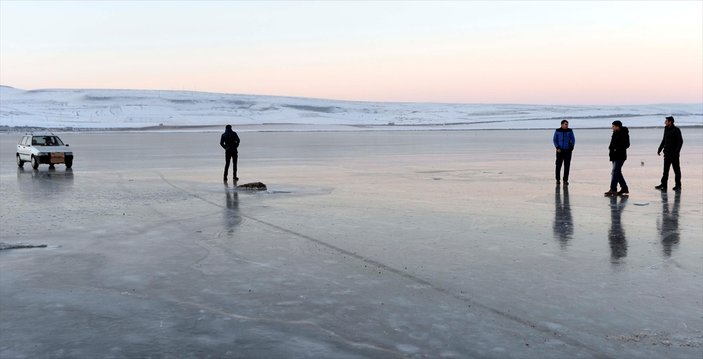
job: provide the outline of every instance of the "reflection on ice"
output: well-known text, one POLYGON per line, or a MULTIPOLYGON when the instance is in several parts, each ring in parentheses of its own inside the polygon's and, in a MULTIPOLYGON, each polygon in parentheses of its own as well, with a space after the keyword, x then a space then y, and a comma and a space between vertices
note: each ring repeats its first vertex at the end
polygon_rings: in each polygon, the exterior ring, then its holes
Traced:
POLYGON ((224 226, 227 232, 228 236, 232 236, 234 232, 235 227, 239 225, 242 221, 239 212, 239 201, 238 194, 233 186, 232 189, 226 182, 224 185, 226 197, 226 209, 224 212, 224 226))
POLYGON ((559 242, 562 249, 566 249, 570 240, 571 240, 574 232, 573 229, 573 221, 569 201, 569 193, 567 184, 563 188, 563 201, 561 194, 560 187, 558 184, 555 189, 555 217, 553 225, 554 235, 559 242))
POLYGON ((17 178, 18 186, 21 192, 33 195, 44 194, 42 195, 66 192, 72 189, 74 179, 74 175, 72 169, 67 169, 64 171, 58 171, 54 168, 49 168, 46 170, 26 170, 22 167, 17 167, 17 178))
POLYGON ((662 206, 662 214, 661 218, 658 222, 658 226, 661 236, 661 241, 663 249, 663 253, 665 257, 670 257, 674 248, 678 246, 680 240, 679 225, 680 191, 675 192, 673 207, 671 210, 669 209, 668 196, 667 192, 661 192, 662 206))
POLYGON ((616 265, 621 264, 621 260, 627 256, 627 242, 625 232, 622 226, 621 215, 624 208, 627 202, 627 197, 610 197, 611 225, 608 234, 609 242, 611 250, 611 263, 616 265), (618 204, 618 198, 620 199, 618 204))
MULTIPOLYGON (((660 165, 632 168, 632 198, 604 198, 600 195, 608 167, 601 154, 608 130, 580 131, 579 165, 571 186, 553 189, 551 150, 545 147, 547 131, 461 132, 457 131, 286 133, 249 131, 244 163, 251 177, 264 180, 270 189, 259 193, 222 185, 220 160, 211 133, 127 132, 72 135, 84 154, 81 170, 18 170, 12 156, 0 156, 0 239, 6 243, 47 244, 52 250, 0 251, 0 291, 2 298, 0 357, 46 357, 59 352, 78 357, 114 357, 179 357, 354 358, 419 357, 520 358, 701 358, 703 325, 700 309, 703 245, 703 182, 690 180, 684 193, 660 193, 650 188, 660 165), (110 155, 121 153, 149 153, 142 157, 110 155), (443 181, 432 180, 433 172, 442 172, 443 181)), ((661 129, 639 129, 631 153, 633 161, 655 162, 651 146, 661 140, 661 129)), ((703 153, 703 140, 690 142, 687 172, 703 179, 703 161, 689 156, 703 153)), ((0 149, 15 145, 15 136, 0 136, 0 149)), ((701 139, 703 129, 687 129, 701 139)))

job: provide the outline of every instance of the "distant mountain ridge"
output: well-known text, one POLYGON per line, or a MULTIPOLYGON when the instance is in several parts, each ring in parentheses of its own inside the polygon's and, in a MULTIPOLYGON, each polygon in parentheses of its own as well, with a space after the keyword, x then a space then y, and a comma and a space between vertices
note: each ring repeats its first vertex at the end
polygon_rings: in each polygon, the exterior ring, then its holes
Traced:
POLYGON ((703 126, 703 104, 671 104, 632 106, 589 106, 494 104, 449 104, 364 102, 273 96, 228 94, 186 91, 86 89, 49 89, 23 90, 0 84, 0 125, 6 128, 29 127, 89 129, 116 129, 133 128, 219 126, 226 124, 237 126, 259 126, 275 124, 304 125, 308 128, 363 129, 450 129, 557 128, 561 119, 568 118, 572 127, 590 128, 609 127, 613 118, 620 118, 631 127, 660 126, 664 116, 674 115, 681 126, 703 126))

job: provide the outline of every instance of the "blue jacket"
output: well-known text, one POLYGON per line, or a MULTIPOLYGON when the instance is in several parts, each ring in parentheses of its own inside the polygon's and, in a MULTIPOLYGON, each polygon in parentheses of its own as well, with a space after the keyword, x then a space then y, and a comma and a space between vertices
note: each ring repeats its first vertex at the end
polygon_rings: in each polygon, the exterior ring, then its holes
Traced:
POLYGON ((572 129, 565 129, 559 128, 555 130, 553 138, 553 143, 555 148, 565 150, 573 150, 575 143, 575 137, 573 133, 572 129))

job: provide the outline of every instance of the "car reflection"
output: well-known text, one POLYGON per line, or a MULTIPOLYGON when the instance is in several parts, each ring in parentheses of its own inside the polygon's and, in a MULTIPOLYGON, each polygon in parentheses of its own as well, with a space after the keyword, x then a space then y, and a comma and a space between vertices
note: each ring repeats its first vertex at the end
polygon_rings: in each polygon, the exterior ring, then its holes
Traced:
POLYGON ((661 237, 661 241, 664 257, 667 258, 671 256, 673 251, 678 245, 680 240, 679 223, 680 191, 675 192, 673 207, 670 209, 668 194, 667 192, 661 192, 662 206, 662 215, 657 224, 661 237))
POLYGON ((225 182, 224 187, 226 198, 226 209, 224 212, 224 224, 227 234, 231 237, 235 231, 235 227, 239 225, 242 221, 241 217, 239 213, 239 202, 238 193, 235 187, 231 187, 225 182))
POLYGON ((573 236, 573 220, 570 207, 568 186, 563 186, 563 199, 560 186, 556 186, 555 191, 555 215, 553 224, 553 228, 555 239, 558 240, 562 249, 566 249, 573 236))
POLYGON ((58 171, 54 168, 49 168, 41 170, 25 169, 19 166, 17 169, 17 177, 18 187, 21 192, 33 196, 56 194, 72 191, 74 179, 74 173, 70 168, 63 171, 58 171))
POLYGON ((611 250, 611 263, 616 264, 620 264, 627 255, 627 243, 625 231, 622 226, 622 222, 621 218, 622 212, 627 202, 627 197, 610 197, 611 226, 608 232, 609 243, 611 250))

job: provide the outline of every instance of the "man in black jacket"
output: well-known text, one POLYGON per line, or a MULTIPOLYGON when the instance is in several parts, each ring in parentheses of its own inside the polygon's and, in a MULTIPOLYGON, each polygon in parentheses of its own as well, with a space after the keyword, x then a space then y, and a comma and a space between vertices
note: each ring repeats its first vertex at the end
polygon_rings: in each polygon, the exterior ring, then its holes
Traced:
POLYGON ((664 160, 663 175, 660 184, 654 188, 664 191, 667 191, 667 186, 669 171, 669 169, 672 165, 675 175, 675 186, 672 190, 677 191, 681 190, 681 176, 679 158, 680 153, 683 143, 683 141, 680 129, 674 125, 675 120, 672 115, 665 118, 665 128, 663 138, 657 152, 660 156, 663 149, 664 153, 664 160))
POLYGON ((240 140, 236 132, 233 131, 231 125, 226 125, 225 132, 221 136, 220 144, 223 149, 225 149, 225 154, 224 181, 227 182, 228 171, 230 164, 231 159, 233 163, 233 179, 235 182, 239 179, 237 176, 238 147, 240 142, 240 140))
POLYGON ((627 149, 630 145, 629 132, 628 128, 623 126, 621 121, 616 120, 612 124, 612 129, 613 133, 609 147, 609 156, 612 166, 611 182, 609 191, 605 192, 605 196, 616 196, 618 195, 625 196, 629 195, 629 190, 626 182, 622 174, 622 168, 627 158, 627 149), (621 188, 620 192, 617 191, 617 185, 619 184, 621 188))

